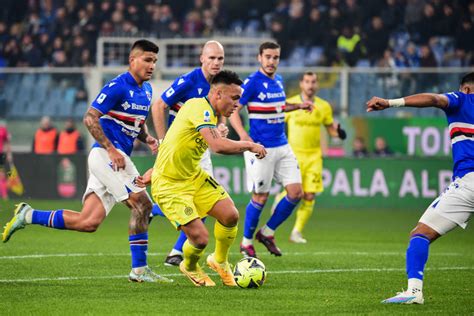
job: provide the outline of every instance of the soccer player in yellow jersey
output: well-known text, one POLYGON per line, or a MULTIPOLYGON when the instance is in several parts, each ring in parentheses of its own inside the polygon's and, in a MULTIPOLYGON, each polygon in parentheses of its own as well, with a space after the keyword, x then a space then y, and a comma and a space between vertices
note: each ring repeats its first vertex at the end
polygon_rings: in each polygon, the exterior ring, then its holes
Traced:
MULTIPOLYGON (((316 95, 319 87, 318 76, 312 72, 306 72, 302 74, 299 83, 301 93, 292 97, 287 99, 287 103, 301 103, 305 101, 310 101, 314 103, 313 111, 298 110, 285 113, 285 120, 287 128, 288 140, 297 158, 301 170, 304 195, 301 203, 296 213, 296 221, 289 240, 296 243, 304 243, 308 242, 302 236, 303 229, 312 214, 315 202, 315 194, 323 191, 322 176, 323 167, 320 138, 321 132, 321 126, 324 125, 329 135, 333 137, 346 138, 346 134, 339 124, 336 124, 333 119, 331 105, 326 101, 316 95)), ((285 190, 276 197, 277 201, 286 195, 285 190)))
POLYGON ((207 265, 219 274, 224 284, 228 286, 236 286, 228 260, 229 249, 236 237, 239 213, 225 189, 211 176, 200 167, 199 163, 208 146, 213 152, 224 154, 233 154, 248 151, 256 154, 256 158, 263 158, 267 152, 262 145, 249 141, 235 141, 222 137, 216 127, 218 116, 229 117, 236 108, 242 92, 240 86, 242 82, 235 72, 222 71, 213 78, 208 96, 204 98, 195 98, 188 100, 180 110, 160 146, 158 155, 152 172, 148 171, 140 181, 145 184, 149 183, 151 177, 153 198, 160 206, 164 214, 177 229, 183 230, 188 238, 183 247, 183 260, 178 268, 197 286, 214 286, 215 284, 201 268, 198 263, 208 242, 208 231, 200 218, 210 215, 215 218, 214 235, 216 240, 215 251, 207 257, 207 265))

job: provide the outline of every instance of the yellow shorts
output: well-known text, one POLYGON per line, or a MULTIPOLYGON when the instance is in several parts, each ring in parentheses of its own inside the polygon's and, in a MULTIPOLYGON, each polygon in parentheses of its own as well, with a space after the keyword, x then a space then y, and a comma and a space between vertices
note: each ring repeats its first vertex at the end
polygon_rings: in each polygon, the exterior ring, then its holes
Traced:
POLYGON ((170 222, 178 229, 182 225, 184 225, 197 218, 201 218, 206 217, 208 213, 218 201, 225 199, 230 197, 226 191, 217 181, 204 171, 201 168, 197 175, 190 179, 186 180, 176 180, 168 178, 162 176, 158 176, 152 185, 152 196, 170 222))
POLYGON ((295 151, 296 156, 299 164, 302 177, 302 181, 303 191, 306 192, 316 193, 324 191, 322 180, 323 163, 320 155, 313 153, 302 153, 295 151))

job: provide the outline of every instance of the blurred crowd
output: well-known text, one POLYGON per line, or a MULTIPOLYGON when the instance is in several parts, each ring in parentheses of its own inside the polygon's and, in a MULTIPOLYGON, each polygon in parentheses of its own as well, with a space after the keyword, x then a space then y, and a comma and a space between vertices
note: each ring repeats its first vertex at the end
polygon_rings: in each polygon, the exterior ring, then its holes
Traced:
POLYGON ((121 36, 171 38, 207 37, 221 35, 260 36, 265 33, 274 37, 282 46, 282 59, 298 62, 302 57, 310 60, 310 65, 330 65, 408 67, 468 66, 474 64, 474 0, 278 0, 264 1, 242 0, 113 0, 2 0, 2 10, 0 14, 0 66, 17 67, 21 66, 42 67, 91 66, 95 64, 96 42, 98 36, 121 36))

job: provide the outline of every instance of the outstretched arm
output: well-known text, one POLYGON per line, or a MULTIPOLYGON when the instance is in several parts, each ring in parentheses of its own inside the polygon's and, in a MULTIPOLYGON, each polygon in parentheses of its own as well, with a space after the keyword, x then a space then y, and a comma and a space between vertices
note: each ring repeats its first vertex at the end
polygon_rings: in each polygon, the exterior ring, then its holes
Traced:
POLYGON ((231 140, 227 138, 223 138, 215 127, 206 127, 199 130, 204 139, 207 143, 212 151, 217 153, 224 154, 232 154, 241 153, 246 151, 250 151, 257 154, 256 157, 260 159, 265 157, 266 153, 265 149, 262 145, 249 141, 237 141, 231 140))
POLYGON ((309 101, 305 101, 302 103, 295 104, 291 104, 287 103, 285 106, 285 112, 288 112, 300 109, 304 109, 309 111, 310 113, 314 109, 314 105, 313 102, 309 101))
POLYGON ((125 160, 124 158, 105 135, 99 121, 99 119, 103 114, 97 110, 90 106, 86 113, 85 113, 83 121, 90 133, 94 138, 107 152, 113 164, 114 170, 125 169, 125 160))
POLYGON ((367 112, 383 110, 389 107, 401 107, 405 106, 410 107, 416 107, 420 108, 425 107, 429 107, 446 108, 449 104, 448 98, 444 94, 422 93, 396 99, 385 99, 377 97, 372 97, 367 103, 367 112))

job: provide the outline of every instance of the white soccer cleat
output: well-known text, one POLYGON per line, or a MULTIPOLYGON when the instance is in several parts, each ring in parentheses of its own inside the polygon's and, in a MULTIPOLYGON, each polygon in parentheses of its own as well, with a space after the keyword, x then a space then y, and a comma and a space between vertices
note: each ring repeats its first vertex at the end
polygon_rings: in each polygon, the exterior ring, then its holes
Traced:
POLYGON ((384 300, 380 303, 389 304, 424 304, 424 300, 422 291, 415 289, 411 290, 409 290, 401 292, 398 292, 396 296, 384 300))
POLYGON ((27 224, 25 219, 26 213, 33 210, 27 203, 21 202, 23 203, 18 204, 15 209, 13 218, 5 225, 4 230, 2 234, 2 240, 5 244, 15 232, 19 230, 24 228, 27 224))
POLYGON ((307 240, 304 238, 303 237, 301 233, 295 230, 293 230, 290 236, 289 241, 295 243, 299 243, 303 244, 307 243, 307 240))

